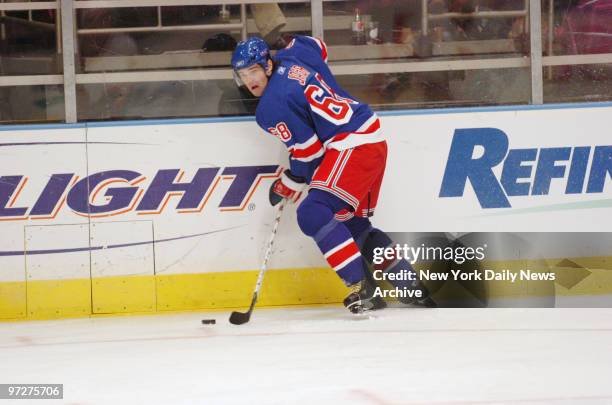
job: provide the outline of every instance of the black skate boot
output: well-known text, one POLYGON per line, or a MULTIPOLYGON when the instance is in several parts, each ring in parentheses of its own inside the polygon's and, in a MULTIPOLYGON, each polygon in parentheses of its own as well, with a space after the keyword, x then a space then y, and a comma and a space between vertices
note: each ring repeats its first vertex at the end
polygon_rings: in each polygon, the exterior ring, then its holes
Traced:
POLYGON ((421 298, 405 297, 401 297, 397 299, 404 304, 419 306, 430 308, 436 308, 437 304, 433 300, 430 293, 425 285, 416 281, 412 283, 413 290, 422 290, 421 298))
POLYGON ((374 297, 375 286, 365 279, 350 286, 351 292, 343 301, 345 307, 353 314, 359 314, 365 311, 384 309, 387 305, 385 301, 380 297, 374 297))
POLYGON ((425 298, 418 300, 416 305, 422 306, 428 308, 437 308, 437 305, 435 301, 429 296, 425 298))

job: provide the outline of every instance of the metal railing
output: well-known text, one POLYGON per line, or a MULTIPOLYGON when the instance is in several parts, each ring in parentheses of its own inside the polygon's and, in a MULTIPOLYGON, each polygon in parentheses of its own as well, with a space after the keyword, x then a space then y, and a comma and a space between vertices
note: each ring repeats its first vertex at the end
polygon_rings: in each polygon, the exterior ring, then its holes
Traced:
MULTIPOLYGON (((20 23, 32 23, 31 18, 31 11, 36 10, 59 10, 59 1, 33 2, 4 2, 4 0, 0 4, 0 12, 1 34, 3 41, 5 38, 5 22, 13 20, 5 15, 6 11, 29 11, 28 18, 20 23)), ((63 76, 57 75, 26 75, 5 77, 0 75, 0 87, 9 86, 42 85, 56 85, 63 84, 63 76)), ((56 23, 54 28, 56 33, 56 43, 57 53, 61 54, 61 24, 56 16, 56 23)))
MULTIPOLYGON (((155 5, 157 14, 157 24, 152 26, 134 27, 108 28, 77 28, 77 35, 107 34, 118 33, 149 32, 186 31, 225 31, 240 30, 242 39, 246 39, 247 35, 246 14, 246 7, 244 3, 240 6, 240 23, 204 24, 178 25, 163 26, 162 11, 162 5, 158 4, 155 5)), ((112 3, 114 7, 143 7, 142 4, 157 3, 161 3, 147 0, 142 1, 134 0, 126 0, 121 2, 105 1, 75 1, 74 4, 75 9, 82 9, 103 8, 101 7, 92 7, 91 3, 112 3)), ((192 5, 192 1, 178 1, 171 6, 177 6, 192 5)), ((165 6, 168 6, 167 1, 165 6)))
MULTIPOLYGON (((24 10, 56 10, 58 14, 55 25, 58 53, 62 53, 63 65, 63 74, 43 75, 0 76, 0 86, 53 85, 64 85, 65 122, 72 123, 77 121, 76 85, 81 84, 140 82, 159 82, 171 80, 211 80, 232 79, 232 73, 230 68, 203 68, 172 70, 148 70, 96 73, 76 73, 76 61, 78 36, 122 32, 208 30, 240 30, 242 39, 247 37, 249 24, 246 11, 246 4, 271 3, 309 3, 312 34, 322 38, 324 34, 323 3, 340 0, 251 0, 246 3, 234 0, 175 0, 169 5, 167 0, 61 0, 37 2, 0 2, 0 12, 24 10), (127 7, 157 7, 157 24, 144 27, 110 28, 79 28, 76 24, 76 12, 81 9, 120 8, 127 7), (163 6, 191 6, 196 5, 240 5, 240 23, 178 25, 168 26, 162 24, 161 12, 163 6)), ((428 14, 427 0, 423 0, 422 31, 425 35, 429 32, 429 21, 451 18, 525 18, 529 23, 525 30, 530 32, 531 57, 502 57, 455 60, 424 60, 405 62, 397 61, 331 62, 331 70, 338 75, 346 75, 486 69, 531 68, 531 103, 538 104, 543 103, 543 86, 542 67, 549 67, 549 75, 551 66, 608 63, 612 63, 612 54, 552 56, 554 0, 548 0, 548 9, 547 56, 543 56, 541 11, 542 0, 524 0, 524 9, 512 11, 482 11, 464 14, 458 13, 428 14)), ((7 16, 0 16, 3 30, 7 16)))
POLYGON ((520 17, 527 19, 529 15, 529 5, 527 0, 523 0, 523 7, 521 10, 505 11, 477 11, 469 13, 450 12, 435 14, 430 14, 429 11, 428 4, 429 0, 421 0, 421 22, 422 26, 421 28, 424 35, 428 35, 429 31, 429 21, 434 21, 450 19, 470 19, 493 18, 515 18, 520 17))

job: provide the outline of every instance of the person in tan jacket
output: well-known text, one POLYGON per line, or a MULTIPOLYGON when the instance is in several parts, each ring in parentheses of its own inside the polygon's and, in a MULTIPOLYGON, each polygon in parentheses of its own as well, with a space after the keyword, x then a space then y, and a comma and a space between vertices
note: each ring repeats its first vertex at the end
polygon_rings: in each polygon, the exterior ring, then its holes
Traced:
POLYGON ((287 22, 283 13, 277 3, 264 3, 262 4, 254 4, 250 6, 255 22, 257 28, 262 38, 271 46, 275 44, 279 38, 280 32, 287 22))

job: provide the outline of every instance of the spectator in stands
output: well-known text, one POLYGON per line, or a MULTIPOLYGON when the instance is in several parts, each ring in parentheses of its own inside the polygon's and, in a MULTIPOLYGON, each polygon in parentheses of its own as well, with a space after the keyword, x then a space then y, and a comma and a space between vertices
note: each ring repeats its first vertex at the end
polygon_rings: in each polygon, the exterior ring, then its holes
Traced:
MULTIPOLYGON (((263 3, 261 4, 254 4, 250 6, 256 26, 262 38, 267 42, 271 49, 280 49, 286 47, 286 42, 281 33, 282 28, 286 26, 286 18, 277 3, 263 3)), ((220 100, 218 109, 221 116, 243 115, 254 115, 258 102, 258 98, 252 96, 252 94, 242 85, 237 86, 233 84, 227 87, 223 86, 223 92, 220 100)), ((233 51, 237 45, 234 39, 233 43, 226 34, 218 34, 206 42, 203 48, 209 51, 213 50, 222 51, 233 51)))
MULTIPOLYGON (((450 25, 442 23, 444 33, 443 38, 453 40, 481 40, 507 38, 512 30, 513 24, 513 19, 491 18, 455 18, 448 20, 450 25)), ((473 0, 431 0, 429 4, 430 8, 430 13, 435 14, 448 12, 466 14, 492 10, 500 11, 509 7, 504 0, 483 1, 473 0)))
POLYGON ((286 44, 279 32, 285 27, 287 21, 282 11, 277 3, 264 3, 260 4, 254 4, 250 6, 256 26, 261 36, 267 43, 273 49, 283 48, 286 44))
POLYGON ((363 14, 370 14, 373 21, 379 22, 379 38, 384 43, 392 42, 397 43, 402 43, 402 32, 408 28, 415 30, 419 29, 421 14, 420 0, 359 0, 357 6, 363 14))

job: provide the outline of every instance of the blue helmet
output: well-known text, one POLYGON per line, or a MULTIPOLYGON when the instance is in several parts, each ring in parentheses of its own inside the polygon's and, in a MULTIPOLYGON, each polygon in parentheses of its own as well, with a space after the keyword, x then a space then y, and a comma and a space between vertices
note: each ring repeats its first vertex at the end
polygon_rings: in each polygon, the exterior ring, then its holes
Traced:
POLYGON ((265 41, 258 37, 252 37, 244 41, 238 43, 232 57, 231 64, 235 71, 257 64, 261 65, 265 70, 266 64, 270 54, 269 48, 265 41))

